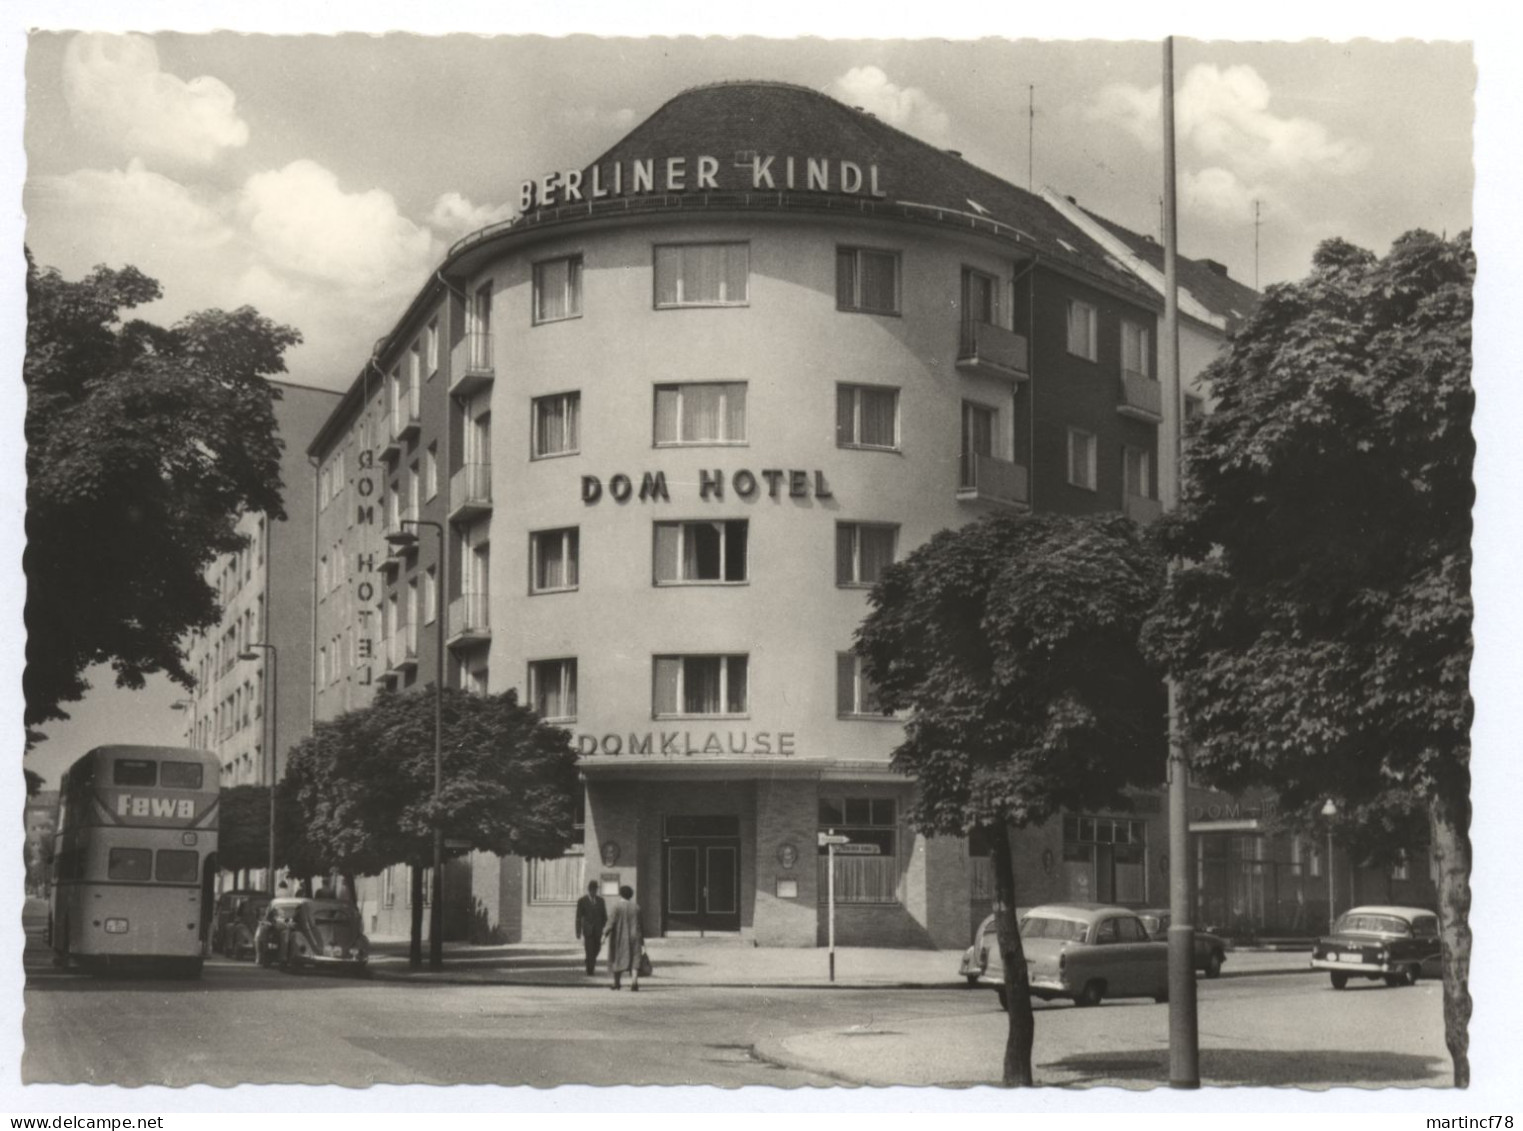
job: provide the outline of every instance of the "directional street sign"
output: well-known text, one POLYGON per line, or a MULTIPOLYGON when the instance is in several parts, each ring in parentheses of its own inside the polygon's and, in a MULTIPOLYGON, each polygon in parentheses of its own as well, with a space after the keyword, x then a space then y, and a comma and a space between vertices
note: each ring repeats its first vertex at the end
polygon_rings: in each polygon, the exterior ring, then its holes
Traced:
POLYGON ((850 844, 850 838, 844 835, 827 834, 822 832, 818 834, 818 845, 821 847, 832 845, 840 846, 850 844))

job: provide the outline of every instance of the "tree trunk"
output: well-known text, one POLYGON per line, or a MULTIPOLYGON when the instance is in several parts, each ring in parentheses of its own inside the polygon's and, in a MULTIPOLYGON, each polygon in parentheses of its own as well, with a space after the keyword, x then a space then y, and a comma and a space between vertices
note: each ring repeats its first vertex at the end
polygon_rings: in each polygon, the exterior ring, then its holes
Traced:
POLYGON ((1007 1087, 1034 1086, 1032 1059, 1034 1040, 1034 1014, 1031 1003, 1028 974, 1016 918, 1016 896, 1010 827, 1002 823, 994 827, 992 851, 995 863, 996 895, 996 930, 1003 968, 1004 988, 1008 1014, 1007 1040, 1003 1065, 1002 1082, 1007 1087))
POLYGON ((423 884, 423 866, 414 862, 410 867, 411 911, 411 926, 409 960, 410 967, 414 969, 421 968, 422 960, 423 884))
POLYGON ((1437 888, 1442 945, 1443 1005, 1446 1043, 1452 1059, 1454 1086, 1464 1088, 1469 1086, 1468 1024, 1472 1011, 1472 999, 1467 985, 1472 937, 1469 919, 1471 900, 1470 878, 1472 855, 1470 832, 1471 809, 1467 779, 1452 787, 1455 796, 1446 796, 1449 788, 1431 796, 1429 809, 1433 858, 1437 869, 1437 888))
POLYGON ((341 879, 347 901, 358 908, 357 876, 352 872, 340 872, 341 879))

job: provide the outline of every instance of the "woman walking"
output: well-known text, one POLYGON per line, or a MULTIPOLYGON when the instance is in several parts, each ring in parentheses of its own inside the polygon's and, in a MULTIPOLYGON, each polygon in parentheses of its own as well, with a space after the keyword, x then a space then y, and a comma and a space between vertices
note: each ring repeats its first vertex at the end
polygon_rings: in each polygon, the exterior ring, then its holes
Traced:
POLYGON ((621 975, 625 972, 631 973, 631 991, 638 992, 639 960, 643 947, 638 904, 634 902, 634 890, 628 886, 620 886, 619 891, 620 901, 613 906, 604 935, 608 942, 608 960, 613 979, 612 989, 616 991, 621 988, 621 975))

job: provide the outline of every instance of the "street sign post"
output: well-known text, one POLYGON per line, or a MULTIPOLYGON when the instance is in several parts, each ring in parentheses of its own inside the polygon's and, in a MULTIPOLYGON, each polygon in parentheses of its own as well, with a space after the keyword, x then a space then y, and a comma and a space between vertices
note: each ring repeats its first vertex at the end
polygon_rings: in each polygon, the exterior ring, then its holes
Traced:
POLYGON ((834 855, 839 846, 844 852, 851 843, 849 837, 835 834, 833 828, 826 832, 818 834, 818 845, 827 847, 828 932, 829 980, 835 982, 835 940, 834 855))

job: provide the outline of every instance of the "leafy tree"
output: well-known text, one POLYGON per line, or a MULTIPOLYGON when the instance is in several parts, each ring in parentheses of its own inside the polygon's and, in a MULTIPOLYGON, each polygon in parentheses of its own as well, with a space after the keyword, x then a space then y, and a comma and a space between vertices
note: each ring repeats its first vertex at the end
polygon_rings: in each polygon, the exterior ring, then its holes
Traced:
POLYGON ((265 378, 284 371, 283 350, 301 340, 296 330, 269 322, 250 307, 194 313, 167 330, 140 320, 123 321, 122 312, 161 297, 158 284, 134 268, 97 268, 81 281, 68 282, 54 269, 39 270, 27 254, 28 319, 23 374, 28 396, 25 422, 27 486, 25 722, 68 717, 60 705, 80 699, 88 688, 82 672, 91 664, 111 661, 119 687, 141 688, 147 674, 163 671, 188 688, 194 680, 184 666, 179 643, 188 631, 217 622, 218 598, 202 573, 217 556, 243 545, 234 525, 241 511, 254 510, 282 519, 279 449, 271 403, 279 393, 265 378))
POLYGON ((1471 307, 1475 262, 1467 232, 1450 241, 1415 231, 1400 238, 1383 260, 1339 240, 1323 243, 1304 282, 1273 287, 1207 377, 1218 408, 1196 424, 1186 449, 1187 479, 1180 512, 1162 526, 1166 545, 1181 561, 1148 642, 1181 683, 1183 720, 1195 745, 1196 771, 1223 788, 1261 785, 1276 789, 1287 808, 1308 810, 1331 797, 1345 815, 1396 813, 1414 800, 1425 805, 1438 875, 1443 945, 1446 1037, 1459 1087, 1468 1083, 1470 845, 1469 696, 1472 467, 1471 307))
POLYGON ((1164 687, 1139 652, 1137 633, 1161 592, 1163 561, 1130 521, 1120 516, 1029 515, 986 519, 955 531, 944 531, 889 570, 870 595, 871 612, 857 632, 857 650, 884 706, 910 710, 904 741, 892 754, 895 768, 916 778, 918 789, 912 820, 925 834, 963 834, 982 828, 990 835, 996 869, 998 926, 1010 1019, 1003 1074, 1006 1085, 1031 1085, 1034 1024, 1023 952, 1014 917, 1017 886, 1010 848, 1011 832, 1040 823, 1064 809, 1128 805, 1123 789, 1162 781, 1166 751, 1164 687))
POLYGON ((434 691, 428 689, 402 693, 383 692, 367 707, 321 724, 290 752, 288 778, 316 854, 347 873, 374 874, 391 864, 404 863, 412 867, 412 957, 415 965, 421 958, 423 868, 432 862, 434 828, 439 826, 456 853, 467 850, 538 857, 560 856, 571 844, 577 772, 568 732, 543 725, 535 713, 518 703, 515 691, 484 697, 449 688, 442 698, 442 786, 437 804, 434 799, 434 691))
POLYGON ((39 793, 46 782, 42 776, 28 769, 24 769, 24 776, 26 795, 29 799, 39 793))
MULTIPOLYGON (((240 785, 221 790, 219 807, 218 862, 220 868, 229 871, 266 868, 269 861, 269 787, 262 785, 240 785)), ((314 876, 327 870, 328 863, 308 838, 295 782, 287 776, 277 785, 276 806, 276 864, 299 877, 314 876)))

